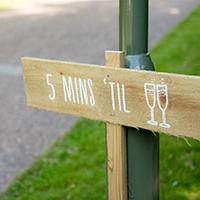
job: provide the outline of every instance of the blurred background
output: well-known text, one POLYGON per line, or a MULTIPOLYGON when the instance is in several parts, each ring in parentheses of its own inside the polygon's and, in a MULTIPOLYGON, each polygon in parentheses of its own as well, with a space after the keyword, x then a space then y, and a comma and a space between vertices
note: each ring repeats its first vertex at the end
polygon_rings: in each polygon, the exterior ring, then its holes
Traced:
MULTIPOLYGON (((0 113, 0 191, 3 192, 0 199, 64 199, 64 195, 68 199, 105 199, 105 193, 97 195, 97 191, 101 190, 105 191, 105 164, 104 135, 103 123, 86 120, 82 120, 66 115, 30 109, 26 105, 20 62, 20 58, 25 56, 99 64, 104 64, 104 50, 118 50, 118 0, 0 0, 0 113), (91 144, 89 149, 82 148, 86 138, 91 144), (99 185, 92 190, 89 186, 93 183, 93 179, 97 180, 95 184, 99 185), (85 162, 89 160, 91 156, 91 165, 87 166, 85 162), (92 164, 98 163, 100 168, 96 168, 92 164), (58 180, 64 174, 65 180, 58 180), (97 134, 93 129, 98 129, 97 134), (88 172, 88 168, 94 171, 88 172), (81 131, 86 135, 81 135, 81 131), (77 166, 72 165, 76 162, 77 166), (71 171, 68 175, 67 170, 71 171)), ((200 31, 199 23, 200 15, 199 0, 150 0, 149 44, 157 71, 166 71, 199 75, 199 49, 200 45, 199 38, 200 31)), ((167 159, 161 161, 161 179, 162 199, 200 199, 200 193, 198 189, 200 175, 198 169, 200 162, 199 154, 200 146, 197 142, 190 140, 186 142, 182 139, 172 139, 168 136, 163 136, 160 144, 168 148, 160 153, 167 159), (178 155, 183 151, 187 156, 182 158, 178 155), (183 171, 176 172, 178 167, 184 167, 183 171)))

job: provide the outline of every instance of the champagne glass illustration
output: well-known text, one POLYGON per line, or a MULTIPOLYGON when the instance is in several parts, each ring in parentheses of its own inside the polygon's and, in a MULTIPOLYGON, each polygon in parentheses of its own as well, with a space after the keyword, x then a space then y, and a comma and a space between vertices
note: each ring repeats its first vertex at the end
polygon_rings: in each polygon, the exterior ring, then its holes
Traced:
POLYGON ((167 121, 166 116, 166 111, 168 107, 168 86, 166 85, 159 85, 159 83, 156 87, 157 91, 157 101, 159 109, 162 111, 162 123, 158 124, 162 127, 164 128, 168 128, 172 127, 165 121, 167 121))
POLYGON ((147 104, 150 109, 150 113, 151 119, 147 121, 148 124, 156 126, 159 124, 157 123, 159 122, 155 121, 154 116, 154 111, 156 104, 156 88, 155 84, 149 83, 145 83, 144 86, 145 95, 147 104))

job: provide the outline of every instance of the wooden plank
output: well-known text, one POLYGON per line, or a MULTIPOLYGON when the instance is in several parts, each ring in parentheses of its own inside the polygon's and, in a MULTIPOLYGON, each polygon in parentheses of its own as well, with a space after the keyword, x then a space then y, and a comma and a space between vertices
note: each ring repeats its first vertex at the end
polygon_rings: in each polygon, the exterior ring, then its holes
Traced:
MULTIPOLYGON (((127 200, 127 170, 126 141, 126 135, 125 130, 121 125, 111 124, 113 123, 108 123, 106 124, 107 130, 106 134, 107 142, 107 169, 108 191, 108 199, 111 200, 127 200)), ((124 56, 123 52, 117 52, 107 51, 106 50, 105 55, 106 66, 109 66, 115 68, 119 68, 124 66, 124 56)))
POLYGON ((38 108, 80 116, 88 118, 95 119, 131 127, 142 128, 158 132, 162 132, 173 135, 180 136, 188 136, 200 140, 200 86, 200 77, 196 76, 190 76, 144 71, 138 71, 126 69, 114 69, 109 67, 92 65, 85 65, 81 64, 28 58, 22 58, 23 70, 28 105, 38 108))

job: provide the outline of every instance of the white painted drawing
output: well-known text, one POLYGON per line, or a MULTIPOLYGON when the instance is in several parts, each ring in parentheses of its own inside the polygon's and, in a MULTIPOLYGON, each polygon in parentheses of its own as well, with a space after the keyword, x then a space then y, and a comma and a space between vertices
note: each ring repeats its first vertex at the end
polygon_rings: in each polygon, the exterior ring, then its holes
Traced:
POLYGON ((170 128, 171 126, 171 125, 167 123, 166 112, 167 109, 169 104, 168 87, 166 84, 159 84, 149 83, 145 83, 144 85, 144 89, 146 101, 147 104, 150 109, 150 120, 147 121, 147 124, 155 126, 159 126, 158 125, 163 128, 170 128), (163 122, 159 123, 155 120, 155 114, 156 101, 158 105, 158 106, 162 113, 162 121, 163 122))
POLYGON ((149 120, 146 122, 150 125, 156 126, 159 124, 157 123, 159 122, 155 121, 154 116, 154 112, 156 104, 156 85, 152 83, 145 83, 144 86, 145 95, 147 104, 150 109, 150 120, 149 120))
POLYGON ((168 107, 169 102, 168 97, 168 86, 166 85, 158 85, 156 86, 157 92, 157 100, 158 106, 162 113, 162 123, 158 124, 162 127, 164 128, 168 128, 172 127, 167 123, 166 115, 166 111, 168 107))

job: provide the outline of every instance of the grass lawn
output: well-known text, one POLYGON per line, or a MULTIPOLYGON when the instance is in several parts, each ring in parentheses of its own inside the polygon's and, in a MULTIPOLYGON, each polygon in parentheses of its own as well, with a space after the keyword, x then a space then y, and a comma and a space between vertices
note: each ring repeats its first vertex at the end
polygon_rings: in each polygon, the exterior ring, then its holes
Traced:
MULTIPOLYGON (((26 171, 12 183, 6 192, 0 195, 0 200, 83 200, 101 200, 106 199, 105 144, 104 123, 101 122, 81 119, 71 131, 58 141, 42 156, 35 162, 31 168, 26 171)), ((183 139, 161 134, 161 153, 160 157, 161 171, 161 200, 200 200, 200 142, 188 139, 189 144, 183 139)), ((200 75, 200 61, 199 57, 200 39, 200 30, 199 26, 200 12, 199 6, 186 20, 179 25, 159 43, 157 47, 152 50, 152 57, 158 71, 164 71, 200 75)))

